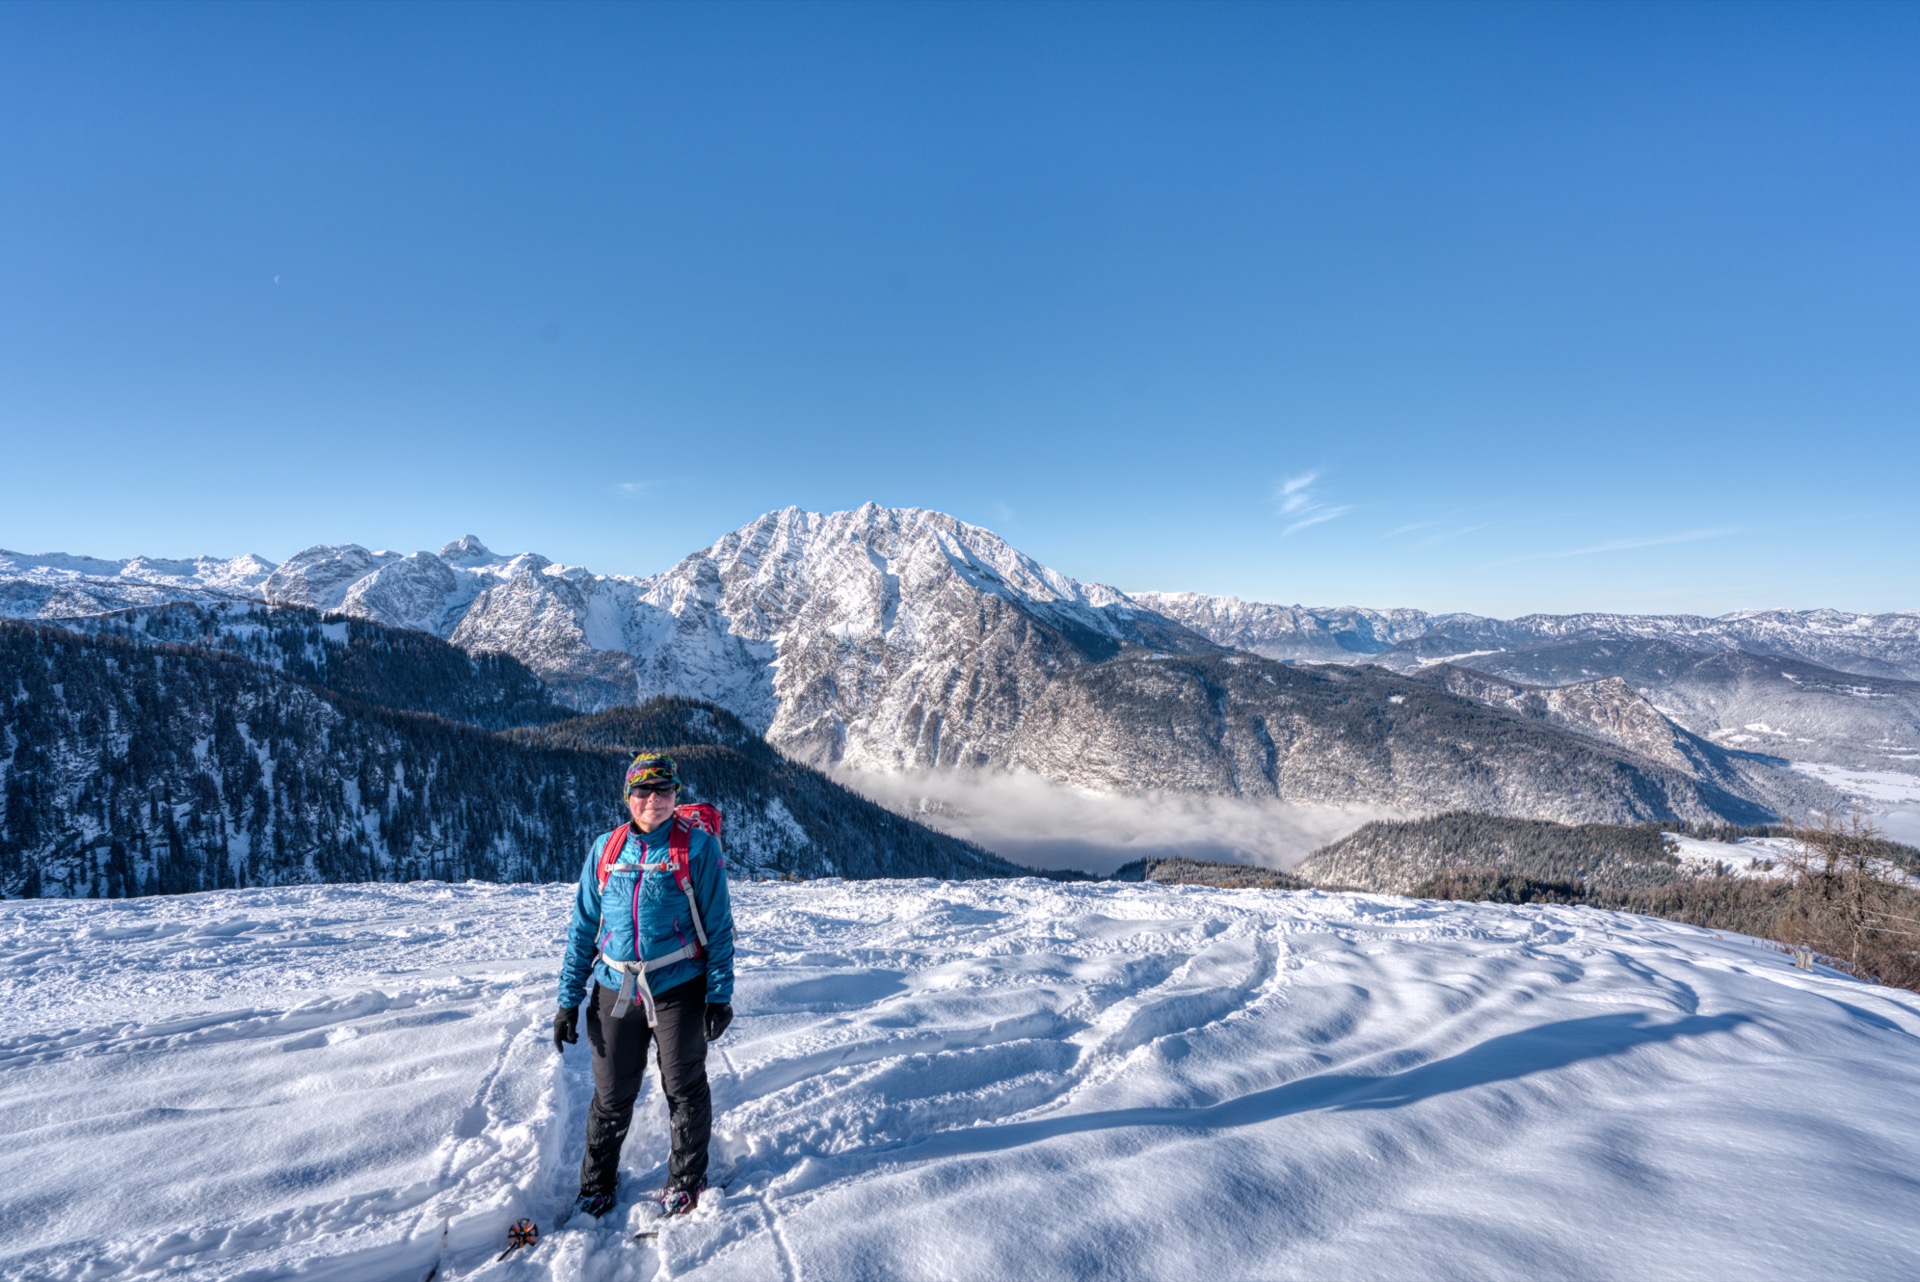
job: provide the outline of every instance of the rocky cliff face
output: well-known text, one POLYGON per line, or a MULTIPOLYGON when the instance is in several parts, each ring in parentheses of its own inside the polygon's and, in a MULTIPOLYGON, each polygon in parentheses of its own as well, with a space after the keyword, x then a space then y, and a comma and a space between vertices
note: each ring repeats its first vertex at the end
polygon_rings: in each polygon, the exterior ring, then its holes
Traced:
POLYGON ((772 679, 766 686, 736 685, 749 717, 764 717, 769 738, 805 760, 871 769, 988 764, 1000 760, 1025 711, 1063 669, 1108 658, 1126 645, 1162 646, 1181 653, 1215 649, 1208 642, 1134 605, 1114 589, 1078 583, 1029 559, 990 533, 941 514, 870 507, 824 516, 791 509, 769 515, 680 564, 649 586, 642 600, 675 621, 675 635, 653 650, 642 679, 685 694, 716 683, 707 662, 722 634, 750 655, 763 653, 772 679))
POLYGON ((1420 671, 1419 678, 1439 684, 1447 690, 1623 749, 1638 757, 1729 793, 1757 801, 1778 812, 1803 816, 1846 806, 1840 794, 1807 774, 1790 769, 1786 759, 1756 752, 1728 748, 1675 722, 1620 676, 1552 686, 1518 684, 1456 665, 1438 665, 1420 671))
POLYGON ((1673 769, 1693 773, 1698 765, 1693 737, 1661 713, 1621 678, 1613 677, 1549 687, 1530 686, 1501 680, 1465 667, 1441 664, 1421 674, 1454 693, 1502 707, 1524 716, 1557 723, 1575 731, 1614 744, 1673 769))
POLYGON ((1165 790, 1321 804, 1371 803, 1413 813, 1457 809, 1579 822, 1627 823, 1652 820, 1760 822, 1771 812, 1714 781, 1531 716, 1376 669, 1291 667, 1243 654, 1181 657, 1131 654, 1060 672, 1025 715, 1004 756, 1005 764, 1081 787, 1165 790))

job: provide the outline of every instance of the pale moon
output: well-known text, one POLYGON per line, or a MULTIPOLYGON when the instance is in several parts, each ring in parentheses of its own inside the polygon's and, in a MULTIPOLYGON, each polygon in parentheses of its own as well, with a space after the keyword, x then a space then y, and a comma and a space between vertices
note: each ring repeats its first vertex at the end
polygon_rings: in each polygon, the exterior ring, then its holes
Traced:
POLYGON ((279 285, 281 281, 281 276, 277 274, 273 278, 273 284, 279 285))

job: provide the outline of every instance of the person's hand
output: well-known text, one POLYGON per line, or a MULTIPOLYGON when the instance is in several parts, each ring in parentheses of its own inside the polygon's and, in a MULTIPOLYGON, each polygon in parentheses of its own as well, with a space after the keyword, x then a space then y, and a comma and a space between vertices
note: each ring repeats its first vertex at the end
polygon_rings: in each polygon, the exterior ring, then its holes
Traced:
POLYGON ((708 1003, 706 1008, 705 1025, 707 1040, 711 1042, 719 1039, 731 1023, 733 1016, 731 1005, 724 1003, 708 1003))
POLYGON ((564 1052, 564 1045, 578 1041, 577 1026, 578 1007, 559 1007, 554 1017, 552 1032, 556 1051, 564 1052))

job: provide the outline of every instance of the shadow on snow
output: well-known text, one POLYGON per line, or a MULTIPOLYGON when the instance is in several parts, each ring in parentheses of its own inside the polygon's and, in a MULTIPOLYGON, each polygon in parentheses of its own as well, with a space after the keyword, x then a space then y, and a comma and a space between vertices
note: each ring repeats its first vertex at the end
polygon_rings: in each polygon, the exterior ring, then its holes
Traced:
POLYGON ((843 1152, 828 1160, 833 1168, 869 1160, 914 1162, 984 1155, 1074 1134, 1137 1127, 1166 1127, 1189 1131, 1217 1131, 1253 1125, 1316 1109, 1339 1111, 1398 1108, 1451 1093, 1561 1069, 1580 1062, 1621 1055, 1639 1047, 1726 1031, 1752 1021, 1747 1015, 1688 1016, 1657 1023, 1647 1012, 1625 1012, 1557 1022, 1498 1036, 1448 1057, 1388 1075, 1345 1073, 1316 1075, 1213 1105, 1198 1107, 1146 1107, 1088 1112, 1022 1122, 964 1128, 901 1144, 843 1152))

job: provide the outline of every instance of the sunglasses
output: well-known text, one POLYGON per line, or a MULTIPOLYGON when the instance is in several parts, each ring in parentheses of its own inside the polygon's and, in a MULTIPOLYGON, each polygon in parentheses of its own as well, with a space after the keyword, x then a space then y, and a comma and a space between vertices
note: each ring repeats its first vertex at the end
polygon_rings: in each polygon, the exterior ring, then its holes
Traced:
POLYGON ((636 785, 629 790, 629 794, 641 794, 659 796, 669 796, 679 791, 679 785, 675 783, 662 783, 656 784, 636 785))

